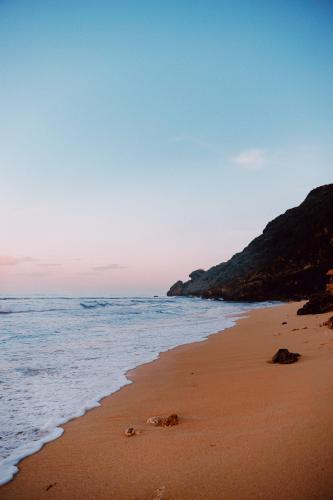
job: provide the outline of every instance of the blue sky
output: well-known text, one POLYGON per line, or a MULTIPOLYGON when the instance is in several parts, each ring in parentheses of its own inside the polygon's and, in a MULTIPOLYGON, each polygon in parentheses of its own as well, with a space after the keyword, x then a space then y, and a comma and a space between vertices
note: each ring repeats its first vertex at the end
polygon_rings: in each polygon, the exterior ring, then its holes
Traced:
POLYGON ((312 187, 332 181, 333 117, 333 4, 328 1, 268 1, 70 2, 10 1, 0 1, 0 143, 2 247, 0 251, 0 293, 52 292, 57 293, 162 293, 172 282, 199 267, 206 268, 230 257, 259 233, 271 218, 301 201, 312 187))

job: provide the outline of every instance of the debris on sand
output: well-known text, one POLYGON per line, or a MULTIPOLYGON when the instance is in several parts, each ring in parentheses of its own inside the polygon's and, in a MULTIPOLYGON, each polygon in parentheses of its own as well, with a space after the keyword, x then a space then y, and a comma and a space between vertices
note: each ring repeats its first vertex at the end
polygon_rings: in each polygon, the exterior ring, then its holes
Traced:
POLYGON ((326 321, 323 324, 323 325, 329 327, 327 328, 333 329, 333 316, 331 317, 326 321))
POLYGON ((46 487, 46 491, 49 491, 52 487, 56 485, 58 483, 54 482, 56 483, 52 483, 46 487))
POLYGON ((152 497, 152 500, 162 500, 164 498, 165 488, 166 490, 165 486, 162 486, 156 490, 152 497))

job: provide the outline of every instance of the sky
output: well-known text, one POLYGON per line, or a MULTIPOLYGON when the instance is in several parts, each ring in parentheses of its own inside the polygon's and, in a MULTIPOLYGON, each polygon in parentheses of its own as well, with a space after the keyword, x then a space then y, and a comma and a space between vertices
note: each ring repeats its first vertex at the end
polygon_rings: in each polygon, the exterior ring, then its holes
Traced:
POLYGON ((333 181, 333 3, 328 0, 173 1, 52 1, 0 0, 0 294, 123 295, 163 294, 178 279, 185 280, 192 269, 208 268, 231 257, 262 231, 269 220, 302 201, 312 188, 333 181))

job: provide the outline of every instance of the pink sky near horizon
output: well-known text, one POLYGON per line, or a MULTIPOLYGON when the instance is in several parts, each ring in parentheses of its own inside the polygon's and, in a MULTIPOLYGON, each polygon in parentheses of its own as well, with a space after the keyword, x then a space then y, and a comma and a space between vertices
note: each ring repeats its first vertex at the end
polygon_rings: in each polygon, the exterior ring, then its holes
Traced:
POLYGON ((244 234, 234 235, 229 251, 224 247, 224 255, 217 249, 212 253, 211 260, 201 260, 200 256, 208 253, 204 246, 196 245, 192 252, 181 253, 169 247, 163 253, 158 246, 149 245, 149 250, 144 246, 139 247, 136 242, 135 257, 130 250, 113 252, 114 260, 105 252, 95 252, 94 256, 89 255, 89 250, 81 253, 81 257, 74 257, 57 254, 42 254, 30 248, 30 254, 17 254, 10 252, 0 257, 0 279, 2 295, 11 294, 47 293, 85 295, 97 294, 110 295, 117 295, 164 294, 173 283, 179 279, 186 280, 189 272, 199 267, 209 267, 229 257, 234 251, 233 245, 244 238, 244 234))
POLYGON ((152 193, 148 199, 144 196, 134 199, 133 192, 127 189, 127 197, 120 194, 111 198, 105 197, 102 191, 86 197, 86 203, 74 196, 65 200, 57 194, 58 198, 48 200, 41 196, 35 199, 29 194, 8 198, 6 211, 0 212, 0 223, 3 237, 0 256, 0 295, 33 293, 71 295, 163 295, 177 279, 186 280, 190 272, 199 268, 206 269, 230 258, 234 253, 242 250, 253 238, 261 233, 267 222, 287 209, 300 203, 309 191, 305 189, 291 189, 285 198, 274 192, 260 191, 256 196, 238 191, 239 196, 226 193, 221 201, 216 195, 203 206, 193 202, 187 210, 185 192, 178 202, 170 205, 170 196, 168 192, 158 198, 152 193))
POLYGON ((242 249, 256 233, 264 219, 258 216, 255 203, 252 215, 253 229, 248 229, 249 219, 242 223, 240 215, 244 210, 236 199, 230 202, 230 209, 238 219, 237 224, 230 216, 228 211, 218 213, 219 199, 214 197, 211 210, 214 215, 210 217, 200 205, 192 206, 190 210, 181 209, 179 204, 169 207, 170 195, 167 191, 164 197, 152 193, 148 199, 145 193, 135 198, 132 190, 128 188, 124 197, 121 192, 110 197, 101 192, 88 194, 84 199, 81 192, 65 199, 57 192, 49 199, 41 193, 35 199, 29 192, 20 194, 7 200, 7 210, 0 212, 0 224, 4 235, 0 258, 0 294, 52 293, 70 295, 117 295, 164 294, 177 279, 186 280, 191 271, 198 268, 208 268, 230 257, 233 253, 242 249))

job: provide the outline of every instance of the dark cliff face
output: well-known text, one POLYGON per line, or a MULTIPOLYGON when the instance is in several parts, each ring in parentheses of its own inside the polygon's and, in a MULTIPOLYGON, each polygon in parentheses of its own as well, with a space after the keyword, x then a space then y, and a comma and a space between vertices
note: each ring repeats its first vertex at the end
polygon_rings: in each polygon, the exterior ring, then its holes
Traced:
POLYGON ((206 298, 222 298, 226 300, 247 301, 302 299, 325 288, 326 273, 329 268, 333 268, 333 184, 328 184, 312 190, 301 205, 286 211, 268 224, 261 235, 253 240, 242 252, 236 254, 228 261, 213 267, 206 271, 199 270, 191 273, 190 280, 184 283, 179 281, 169 289, 168 296, 185 295, 200 296, 206 298))

